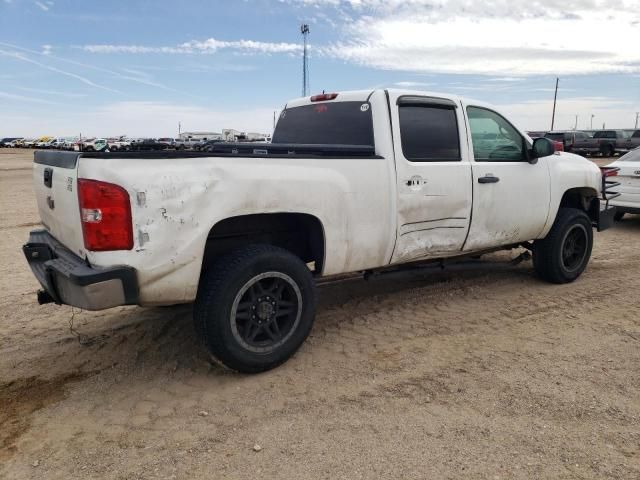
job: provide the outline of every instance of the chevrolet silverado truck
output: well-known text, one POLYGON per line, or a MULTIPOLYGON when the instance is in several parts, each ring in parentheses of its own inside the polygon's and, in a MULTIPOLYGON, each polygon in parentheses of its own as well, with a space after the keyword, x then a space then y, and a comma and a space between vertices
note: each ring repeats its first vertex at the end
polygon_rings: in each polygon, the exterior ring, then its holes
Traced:
POLYGON ((617 154, 623 154, 629 151, 629 144, 630 134, 623 130, 601 130, 594 133, 593 137, 581 138, 576 138, 571 151, 577 154, 589 155, 598 154, 611 157, 617 154))
POLYGON ((313 326, 316 304, 316 283, 350 273, 368 274, 431 262, 441 265, 503 249, 526 248, 532 252, 534 270, 541 279, 554 283, 572 282, 586 269, 592 249, 594 228, 602 230, 612 225, 615 211, 607 206, 602 175, 596 165, 579 156, 555 151, 548 138, 532 140, 492 106, 450 95, 398 90, 368 90, 317 95, 290 101, 282 110, 270 144, 215 144, 210 152, 35 152, 33 175, 35 192, 43 229, 33 231, 22 251, 41 286, 37 300, 97 310, 123 305, 155 306, 194 302, 194 328, 212 355, 227 367, 244 372, 266 371, 286 361, 302 344, 313 326))

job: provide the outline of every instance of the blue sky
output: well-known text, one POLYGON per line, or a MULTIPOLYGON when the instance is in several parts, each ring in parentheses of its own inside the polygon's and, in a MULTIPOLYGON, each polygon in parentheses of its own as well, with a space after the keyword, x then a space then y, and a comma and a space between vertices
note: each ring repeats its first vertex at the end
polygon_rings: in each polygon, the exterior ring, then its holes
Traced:
POLYGON ((271 131, 273 111, 301 93, 301 49, 300 22, 311 24, 310 84, 312 92, 387 87, 449 92, 497 104, 525 129, 549 129, 555 76, 561 77, 556 127, 572 128, 578 114, 578 128, 587 128, 594 114, 594 127, 632 127, 640 105, 640 0, 565 0, 561 9, 551 0, 488 0, 482 3, 465 0, 331 0, 159 1, 0 0, 0 136, 27 135, 103 135, 161 136, 176 134, 179 120, 185 130, 219 130, 227 127, 247 131, 271 131))

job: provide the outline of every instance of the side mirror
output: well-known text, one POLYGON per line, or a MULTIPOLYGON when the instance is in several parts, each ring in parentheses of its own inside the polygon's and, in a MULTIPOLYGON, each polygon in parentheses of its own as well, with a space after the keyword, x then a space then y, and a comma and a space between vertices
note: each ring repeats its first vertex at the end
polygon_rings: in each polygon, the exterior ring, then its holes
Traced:
POLYGON ((530 158, 533 164, 539 158, 540 158, 552 155, 555 153, 555 147, 552 141, 547 138, 537 138, 534 140, 532 148, 530 154, 530 158))

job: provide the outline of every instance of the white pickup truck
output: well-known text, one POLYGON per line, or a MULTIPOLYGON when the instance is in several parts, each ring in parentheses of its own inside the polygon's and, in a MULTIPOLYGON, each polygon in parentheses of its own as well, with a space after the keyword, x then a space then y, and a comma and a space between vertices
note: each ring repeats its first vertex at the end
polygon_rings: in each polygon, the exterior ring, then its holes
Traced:
POLYGON ((352 272, 371 272, 435 260, 444 264, 463 257, 522 246, 532 251, 534 269, 543 280, 558 283, 574 281, 587 266, 593 243, 593 227, 602 230, 613 224, 614 209, 607 207, 601 172, 593 163, 573 154, 557 153, 548 138, 533 141, 493 107, 454 96, 413 91, 377 90, 325 94, 293 100, 283 108, 271 144, 217 144, 213 152, 129 152, 123 153, 35 152, 34 184, 43 230, 32 231, 23 251, 43 289, 37 293, 40 303, 54 302, 94 310, 123 305, 165 305, 194 302, 195 328, 214 357, 230 368, 245 372, 265 371, 282 363, 297 350, 311 330, 315 314, 315 280, 352 272))

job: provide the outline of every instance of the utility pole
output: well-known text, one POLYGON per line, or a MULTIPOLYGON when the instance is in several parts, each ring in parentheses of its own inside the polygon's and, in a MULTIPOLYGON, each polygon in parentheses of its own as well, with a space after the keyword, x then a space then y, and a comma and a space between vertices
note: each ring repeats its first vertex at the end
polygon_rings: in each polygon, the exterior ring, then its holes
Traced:
POLYGON ((593 130, 593 119, 595 116, 595 114, 591 114, 590 126, 590 130, 593 130))
POLYGON ((636 130, 638 128, 638 124, 640 115, 640 112, 636 112, 635 127, 636 130))
POLYGON ((273 114, 273 130, 275 130, 276 122, 276 111, 274 111, 273 114))
POLYGON ((574 131, 577 130, 578 120, 578 115, 575 115, 575 120, 574 131))
POLYGON ((180 139, 181 133, 181 123, 179 120, 178 125, 178 136, 180 139))
POLYGON ((556 107, 558 88, 559 83, 559 79, 557 76, 556 81, 556 83, 554 97, 553 109, 551 127, 551 131, 555 130, 554 129, 555 117, 556 107))
POLYGON ((307 45, 309 32, 310 32, 308 24, 302 24, 300 28, 301 33, 303 36, 303 72, 302 95, 303 97, 308 95, 309 90, 308 73, 308 52, 307 45))

